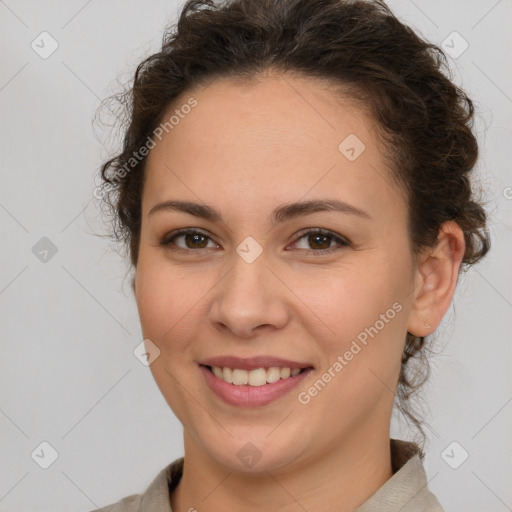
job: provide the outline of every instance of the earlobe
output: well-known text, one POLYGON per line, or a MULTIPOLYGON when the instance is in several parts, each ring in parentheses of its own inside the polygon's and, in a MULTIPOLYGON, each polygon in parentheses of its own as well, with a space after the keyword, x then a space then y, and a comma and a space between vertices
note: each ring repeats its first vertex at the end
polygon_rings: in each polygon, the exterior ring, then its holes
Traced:
POLYGON ((440 227, 437 244, 421 255, 416 272, 414 299, 408 325, 408 332, 416 336, 426 336, 437 328, 450 305, 456 286, 460 267, 465 250, 464 232, 454 221, 447 221, 440 227))

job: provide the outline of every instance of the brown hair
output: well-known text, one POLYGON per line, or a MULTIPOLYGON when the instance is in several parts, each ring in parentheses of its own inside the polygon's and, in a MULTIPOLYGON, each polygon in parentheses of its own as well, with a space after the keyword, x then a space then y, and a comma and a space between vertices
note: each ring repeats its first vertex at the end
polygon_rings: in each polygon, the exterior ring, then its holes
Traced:
MULTIPOLYGON (((441 49, 423 39, 396 18, 382 0, 232 0, 217 4, 210 0, 189 0, 184 6, 176 26, 169 27, 164 34, 161 51, 150 56, 138 65, 131 89, 117 97, 126 108, 127 120, 122 151, 101 167, 104 191, 104 203, 112 217, 113 237, 128 249, 132 266, 137 265, 141 223, 141 201, 146 158, 130 161, 156 129, 171 103, 193 87, 220 78, 230 77, 247 81, 269 70, 296 73, 345 88, 353 99, 365 101, 372 116, 379 122, 382 138, 386 141, 394 177, 402 186, 408 200, 411 247, 418 253, 422 248, 435 246, 441 223, 454 220, 464 232, 466 248, 461 269, 465 269, 485 255, 490 247, 485 211, 474 196, 469 178, 478 156, 477 140, 472 132, 474 110, 472 101, 451 80, 446 58, 441 49)), ((426 339, 407 333, 395 403, 398 408, 418 429, 424 441, 425 437, 421 424, 410 407, 410 399, 429 377, 426 339)))

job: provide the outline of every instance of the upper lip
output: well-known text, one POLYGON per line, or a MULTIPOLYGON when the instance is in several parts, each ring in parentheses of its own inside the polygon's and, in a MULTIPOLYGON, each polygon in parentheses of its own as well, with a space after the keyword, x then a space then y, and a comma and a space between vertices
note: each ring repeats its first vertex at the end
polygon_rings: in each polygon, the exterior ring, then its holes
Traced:
POLYGON ((289 367, 290 369, 299 368, 307 368, 313 366, 310 364, 265 355, 247 358, 243 358, 235 356, 219 356, 200 361, 199 364, 206 366, 215 366, 225 368, 251 370, 259 368, 264 368, 277 367, 284 368, 289 367))

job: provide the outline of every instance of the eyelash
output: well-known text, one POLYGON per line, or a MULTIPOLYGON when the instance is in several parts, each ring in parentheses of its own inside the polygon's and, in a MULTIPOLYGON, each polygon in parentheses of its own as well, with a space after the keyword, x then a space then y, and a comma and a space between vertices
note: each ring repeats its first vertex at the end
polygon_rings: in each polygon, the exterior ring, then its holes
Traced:
MULTIPOLYGON (((327 236, 340 244, 336 247, 331 247, 327 249, 321 249, 317 250, 309 249, 302 249, 300 250, 315 256, 320 256, 331 253, 346 247, 350 247, 351 243, 345 238, 340 237, 333 232, 322 228, 315 228, 300 232, 292 244, 296 244, 301 239, 309 235, 314 235, 327 236)), ((201 252, 207 248, 199 249, 186 249, 176 246, 171 249, 170 246, 173 240, 187 234, 202 236, 211 240, 211 237, 199 230, 189 228, 179 230, 169 236, 169 235, 164 236, 159 243, 160 246, 169 248, 174 251, 184 253, 201 252)))

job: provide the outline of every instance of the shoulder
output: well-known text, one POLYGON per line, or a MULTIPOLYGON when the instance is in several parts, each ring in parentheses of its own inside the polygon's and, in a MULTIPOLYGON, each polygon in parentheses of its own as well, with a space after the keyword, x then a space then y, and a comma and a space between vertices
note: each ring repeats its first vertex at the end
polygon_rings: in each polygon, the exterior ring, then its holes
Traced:
POLYGON ((142 498, 142 494, 135 495, 135 494, 124 498, 116 503, 102 507, 91 512, 101 511, 102 512, 137 512, 141 510, 142 498))
POLYGON ((393 512, 399 510, 403 512, 444 512, 436 497, 428 488, 428 483, 423 463, 424 454, 416 444, 391 438, 390 442, 393 476, 363 504, 357 508, 355 512, 393 512))
POLYGON ((176 486, 180 479, 183 471, 183 464, 184 458, 179 458, 161 470, 148 487, 143 494, 134 494, 126 497, 115 503, 95 509, 91 512, 172 512, 170 504, 170 492, 176 486))

